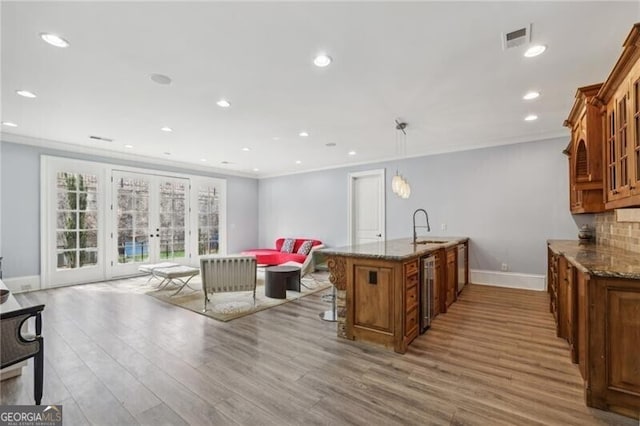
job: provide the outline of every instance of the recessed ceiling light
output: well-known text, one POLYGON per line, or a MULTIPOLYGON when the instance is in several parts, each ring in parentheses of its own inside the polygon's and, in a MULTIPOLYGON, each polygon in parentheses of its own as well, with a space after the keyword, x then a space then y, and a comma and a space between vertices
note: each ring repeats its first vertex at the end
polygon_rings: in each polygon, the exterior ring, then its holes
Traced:
POLYGON ((301 164, 301 160, 297 160, 296 159, 295 164, 301 164))
POLYGON ((251 151, 250 150, 250 148, 246 147, 242 148, 242 151, 247 152, 251 151))
POLYGON ((529 114, 531 115, 527 115, 524 119, 526 121, 533 121, 538 119, 538 116, 534 114, 529 114))
POLYGON ((354 150, 350 151, 349 150, 348 155, 352 156, 356 155, 356 151, 352 151, 354 150))
POLYGON ((533 45, 525 51, 524 56, 529 58, 537 56, 541 54, 546 50, 546 46, 544 45, 533 45))
POLYGON ((272 140, 276 141, 280 140, 280 137, 275 136, 271 138, 273 139, 272 140))
POLYGON ((127 144, 123 146, 125 147, 123 148, 132 149, 133 147, 133 145, 129 144, 127 144))
POLYGON ((531 92, 527 92, 523 97, 524 100, 532 100, 538 98, 540 95, 540 93, 536 91, 529 91, 531 92))
POLYGON ((201 162, 205 162, 208 160, 205 158, 201 158, 200 160, 201 162))
POLYGON ((216 104, 221 107, 225 108, 230 107, 230 102, 224 99, 222 99, 218 101, 217 100, 216 104))
POLYGON ((257 168, 253 168, 254 173, 255 172, 258 172, 260 170, 257 168))
POLYGON ((299 136, 302 137, 308 137, 309 135, 309 133, 305 131, 303 131, 299 133, 299 136))
POLYGON ((169 85, 172 83, 172 79, 168 76, 161 74, 157 74, 155 73, 150 75, 150 79, 154 82, 161 85, 169 85))
POLYGON ((40 35, 41 39, 48 43, 49 44, 55 46, 55 47, 64 48, 68 47, 69 45, 68 41, 59 36, 55 34, 47 33, 41 33, 40 35))
POLYGON ((172 128, 165 126, 166 127, 162 127, 160 130, 164 132, 172 132, 173 130, 172 128))
POLYGON ((25 90, 16 90, 16 93, 21 96, 28 98, 35 98, 38 96, 32 92, 25 90))
POLYGON ((164 155, 169 156, 171 155, 171 152, 163 152, 164 155))
POLYGON ((318 67, 325 67, 329 65, 332 61, 331 57, 325 54, 320 54, 314 58, 313 63, 318 67))
POLYGON ((331 143, 326 143, 325 146, 330 147, 335 147, 336 145, 336 143, 330 142, 331 143))
POLYGON ((15 123, 11 122, 2 122, 2 125, 9 127, 17 127, 19 126, 15 123))

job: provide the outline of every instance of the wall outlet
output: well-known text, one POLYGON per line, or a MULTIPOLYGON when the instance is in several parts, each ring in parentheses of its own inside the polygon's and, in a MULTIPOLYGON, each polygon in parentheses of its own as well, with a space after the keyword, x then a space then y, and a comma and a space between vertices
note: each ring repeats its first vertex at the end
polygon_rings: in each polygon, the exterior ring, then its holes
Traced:
POLYGON ((508 271, 508 264, 504 263, 502 263, 501 267, 501 271, 506 272, 508 271))
POLYGON ((447 225, 448 224, 445 223, 441 224, 441 229, 442 231, 446 231, 447 229, 447 225))

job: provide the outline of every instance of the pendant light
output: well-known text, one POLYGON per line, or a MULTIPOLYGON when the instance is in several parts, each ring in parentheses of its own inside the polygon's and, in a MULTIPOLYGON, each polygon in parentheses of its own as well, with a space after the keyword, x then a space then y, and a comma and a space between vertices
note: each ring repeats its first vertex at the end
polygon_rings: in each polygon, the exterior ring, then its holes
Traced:
MULTIPOLYGON (((392 179, 392 191, 401 198, 408 199, 412 191, 408 182, 396 169, 396 173, 392 179)), ((398 131, 396 134, 396 148, 400 147, 400 156, 403 157, 406 153, 406 131, 407 123, 395 120, 396 125, 395 127, 398 131)))

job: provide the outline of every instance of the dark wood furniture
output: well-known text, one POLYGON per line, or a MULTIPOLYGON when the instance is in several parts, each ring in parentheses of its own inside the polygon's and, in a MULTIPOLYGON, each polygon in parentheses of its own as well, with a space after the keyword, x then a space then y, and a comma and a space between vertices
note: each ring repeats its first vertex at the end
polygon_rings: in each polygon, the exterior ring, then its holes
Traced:
POLYGON ((300 292, 301 281, 300 283, 301 275, 300 277, 301 268, 294 266, 274 266, 265 268, 265 294, 267 297, 285 299, 286 297, 286 290, 290 290, 300 292))
MULTIPOLYGON (((565 255, 562 251, 562 244, 551 242, 548 247, 550 309, 556 319, 558 336, 568 341, 572 362, 577 363, 584 381, 586 405, 600 409, 613 411, 636 418, 640 415, 640 278, 615 277, 616 271, 600 273, 590 273, 584 263, 594 259, 605 259, 605 263, 624 267, 630 263, 625 259, 616 259, 615 252, 625 252, 618 249, 594 246, 571 248, 573 252, 565 255), (598 250, 607 253, 598 255, 598 250)), ((627 252, 630 259, 638 255, 627 252)))
POLYGON ((42 326, 41 313, 45 306, 43 305, 38 305, 0 313, 0 368, 5 368, 17 364, 30 358, 34 358, 34 397, 36 405, 40 405, 43 392, 44 358, 44 342, 41 333, 42 326), (23 324, 31 317, 35 318, 36 335, 32 338, 26 339, 22 334, 23 324))

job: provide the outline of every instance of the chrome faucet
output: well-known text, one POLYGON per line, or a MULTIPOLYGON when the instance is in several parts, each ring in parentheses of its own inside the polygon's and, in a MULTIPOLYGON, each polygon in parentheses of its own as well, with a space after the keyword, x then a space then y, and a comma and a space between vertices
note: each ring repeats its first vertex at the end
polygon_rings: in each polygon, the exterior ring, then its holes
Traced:
POLYGON ((413 244, 417 244, 417 235, 416 228, 420 227, 421 228, 426 228, 428 233, 429 231, 430 233, 430 228, 428 215, 425 209, 420 208, 420 209, 415 210, 413 214, 413 244), (420 226, 416 227, 416 214, 421 211, 424 212, 426 219, 427 225, 425 226, 420 226))

